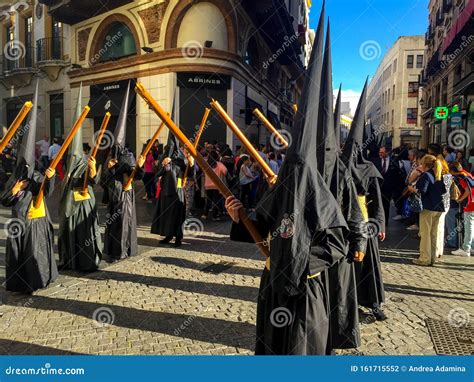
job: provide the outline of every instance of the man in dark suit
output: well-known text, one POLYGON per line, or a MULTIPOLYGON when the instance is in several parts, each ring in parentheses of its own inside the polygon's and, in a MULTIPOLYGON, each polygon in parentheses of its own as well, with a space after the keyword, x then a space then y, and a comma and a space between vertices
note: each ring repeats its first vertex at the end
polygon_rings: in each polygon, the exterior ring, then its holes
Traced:
MULTIPOLYGON (((384 179, 381 185, 382 200, 385 214, 386 224, 389 222, 390 208, 391 200, 397 195, 397 191, 399 188, 404 186, 404 179, 402 179, 400 167, 397 161, 393 160, 390 154, 390 149, 382 145, 379 150, 379 158, 373 162, 382 175, 384 179)), ((404 217, 397 215, 393 220, 400 220, 404 217)))

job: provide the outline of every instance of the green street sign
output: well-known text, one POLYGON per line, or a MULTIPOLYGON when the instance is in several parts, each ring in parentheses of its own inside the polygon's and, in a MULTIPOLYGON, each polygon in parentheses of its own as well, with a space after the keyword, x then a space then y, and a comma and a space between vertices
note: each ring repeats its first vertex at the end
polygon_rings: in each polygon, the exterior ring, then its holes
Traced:
POLYGON ((434 113, 434 117, 437 119, 447 119, 449 114, 449 109, 446 107, 436 107, 434 113))

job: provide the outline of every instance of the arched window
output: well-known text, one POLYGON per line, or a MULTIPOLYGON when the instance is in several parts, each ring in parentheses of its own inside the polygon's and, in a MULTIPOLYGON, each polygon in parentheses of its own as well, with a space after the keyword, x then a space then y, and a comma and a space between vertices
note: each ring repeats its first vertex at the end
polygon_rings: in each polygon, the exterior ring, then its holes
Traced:
POLYGON ((129 27, 125 24, 121 22, 115 22, 111 24, 109 29, 102 41, 99 50, 97 51, 98 61, 103 62, 115 60, 137 54, 137 49, 134 37, 129 27))
POLYGON ((245 63, 251 66, 256 69, 258 69, 259 63, 258 46, 255 37, 251 37, 248 42, 246 51, 244 57, 244 59, 245 63))

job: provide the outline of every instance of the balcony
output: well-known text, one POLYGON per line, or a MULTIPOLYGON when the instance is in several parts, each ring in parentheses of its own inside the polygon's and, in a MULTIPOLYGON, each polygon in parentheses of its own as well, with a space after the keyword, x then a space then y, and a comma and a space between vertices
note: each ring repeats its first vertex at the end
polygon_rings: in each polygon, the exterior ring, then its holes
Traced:
POLYGON ((34 64, 34 51, 31 45, 25 45, 16 41, 6 44, 3 57, 3 70, 0 79, 6 88, 16 87, 20 87, 29 85, 34 75, 37 71, 34 64))
POLYGON ((82 21, 109 11, 126 4, 133 2, 133 0, 102 0, 99 2, 96 0, 39 0, 39 2, 49 7, 49 14, 54 17, 55 20, 71 25, 78 23, 82 21))
POLYGON ((61 69, 69 65, 69 62, 65 60, 64 53, 64 47, 65 39, 61 37, 62 38, 53 37, 55 38, 45 38, 37 40, 36 45, 36 63, 37 67, 47 74, 50 80, 53 81, 57 80, 61 69))

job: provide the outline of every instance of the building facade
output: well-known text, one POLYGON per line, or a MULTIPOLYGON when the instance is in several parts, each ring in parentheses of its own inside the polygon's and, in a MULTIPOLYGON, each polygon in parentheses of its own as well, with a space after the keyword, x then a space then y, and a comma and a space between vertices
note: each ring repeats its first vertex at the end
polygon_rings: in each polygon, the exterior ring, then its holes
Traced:
POLYGON ((7 127, 13 120, 24 102, 32 99, 37 78, 40 82, 38 131, 42 134, 60 137, 64 135, 65 129, 69 128, 71 116, 70 112, 71 96, 69 89, 69 78, 66 71, 70 67, 71 61, 70 27, 51 17, 45 10, 43 5, 33 1, 12 1, 7 5, 0 6, 0 37, 2 50, 0 68, 0 126, 7 127))
MULTIPOLYGON (((61 38, 65 41, 61 57, 67 66, 62 68, 54 86, 62 91, 63 99, 64 119, 68 125, 81 82, 83 86, 83 104, 89 104, 91 110, 83 126, 86 139, 91 140, 94 131, 98 130, 106 110, 112 114, 110 129, 115 126, 126 88, 131 80, 131 88, 137 80, 142 82, 156 100, 173 115, 174 119, 188 137, 192 137, 201 121, 205 108, 214 97, 220 103, 253 143, 267 143, 270 136, 263 125, 252 116, 252 108, 259 107, 278 128, 287 128, 293 121, 292 105, 297 101, 302 85, 302 74, 311 46, 308 12, 311 4, 308 0, 291 1, 275 0, 254 1, 211 0, 207 1, 191 0, 117 0, 103 1, 101 7, 91 0, 73 2, 57 0, 40 0, 31 4, 35 39, 42 37, 35 24, 47 18, 61 24, 61 38), (36 8, 41 9, 42 18, 36 17, 36 8)), ((132 99, 128 112, 127 138, 129 146, 139 151, 144 143, 154 132, 161 121, 132 90, 132 99)), ((236 149, 240 144, 213 110, 203 133, 202 141, 226 142, 236 149)), ((3 104, 8 103, 8 96, 16 97, 17 102, 32 93, 30 84, 14 83, 4 88, 0 94, 3 104)), ((20 28, 15 28, 15 38, 26 43, 20 28)), ((8 29, 8 18, 4 18, 3 31, 8 29)), ((159 141, 165 141, 168 133, 164 131, 159 141)), ((45 120, 45 131, 51 121, 45 120)), ((36 76, 39 69, 33 64, 36 76)), ((2 43, 10 41, 4 37, 2 43)), ((45 90, 47 94, 55 91, 45 90)))
POLYGON ((421 144, 421 133, 422 127, 421 123, 419 97, 419 77, 424 65, 424 36, 401 36, 384 56, 368 87, 367 104, 367 117, 379 132, 383 126, 385 134, 385 144, 394 147, 407 144, 417 147, 421 144))
POLYGON ((429 26, 425 36, 426 44, 426 63, 421 80, 423 99, 423 141, 425 145, 433 142, 450 145, 459 148, 468 149, 474 147, 474 17, 474 0, 431 0, 429 4, 429 26), (468 133, 461 141, 465 140, 467 144, 460 148, 456 142, 456 134, 450 135, 453 130, 462 129, 468 133), (435 116, 436 109, 442 107, 447 109, 447 118, 439 118, 439 114, 435 116))

